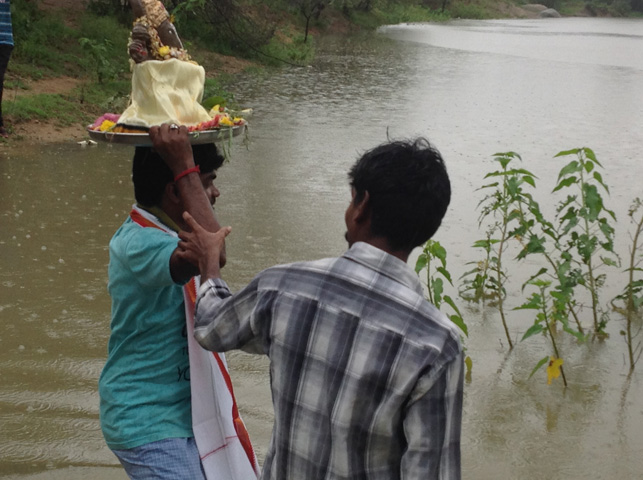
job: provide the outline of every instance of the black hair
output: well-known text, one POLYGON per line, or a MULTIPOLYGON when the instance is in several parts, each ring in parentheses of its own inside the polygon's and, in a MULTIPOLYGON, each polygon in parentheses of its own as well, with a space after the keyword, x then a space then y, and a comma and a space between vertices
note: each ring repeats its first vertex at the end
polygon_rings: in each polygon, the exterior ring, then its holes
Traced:
MULTIPOLYGON (((173 174, 160 155, 151 147, 136 147, 133 161, 132 176, 135 198, 138 204, 149 207, 160 205, 166 185, 173 181, 173 174)), ((219 153, 214 143, 192 145, 194 163, 200 167, 201 173, 208 173, 220 168, 224 161, 224 157, 219 153)))
POLYGON ((440 152, 424 137, 413 140, 387 142, 366 152, 355 164, 349 172, 350 185, 356 190, 355 202, 359 203, 368 191, 371 214, 371 234, 386 238, 391 248, 409 251, 425 242, 434 235, 440 225, 450 202, 451 188, 446 168, 440 152))

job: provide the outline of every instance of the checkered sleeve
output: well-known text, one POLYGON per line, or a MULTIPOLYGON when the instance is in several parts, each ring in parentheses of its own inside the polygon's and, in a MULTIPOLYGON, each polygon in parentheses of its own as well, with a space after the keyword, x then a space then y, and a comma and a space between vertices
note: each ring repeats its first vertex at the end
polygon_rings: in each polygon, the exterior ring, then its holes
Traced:
POLYGON ((221 279, 210 279, 202 284, 198 292, 195 313, 195 328, 194 332, 196 340, 205 348, 212 351, 223 352, 235 349, 241 349, 250 353, 265 353, 262 340, 256 333, 255 324, 259 295, 257 287, 259 281, 255 280, 233 296, 226 283, 221 279))
POLYGON ((435 480, 459 480, 461 476, 460 441, 462 417, 463 382, 464 372, 462 352, 441 367, 431 369, 419 379, 411 402, 407 409, 404 421, 404 430, 408 445, 402 461, 402 479, 421 478, 435 480))

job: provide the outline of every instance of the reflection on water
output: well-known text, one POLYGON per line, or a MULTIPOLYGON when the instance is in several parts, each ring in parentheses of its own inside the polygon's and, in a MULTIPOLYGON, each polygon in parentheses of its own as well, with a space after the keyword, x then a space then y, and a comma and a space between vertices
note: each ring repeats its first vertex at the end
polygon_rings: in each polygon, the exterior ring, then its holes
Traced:
MULTIPOLYGON (((549 210, 548 196, 561 164, 552 158, 558 151, 579 146, 592 146, 605 167, 605 177, 612 190, 608 205, 618 214, 619 253, 626 252, 627 208, 633 197, 640 194, 640 161, 643 67, 639 62, 642 21, 558 19, 560 23, 528 21, 475 22, 397 27, 381 35, 322 41, 320 56, 312 68, 289 69, 261 78, 240 78, 229 88, 243 105, 254 107, 248 150, 235 144, 232 160, 219 171, 218 184, 222 193, 216 207, 222 222, 234 226, 228 241, 229 262, 223 275, 236 290, 259 270, 276 263, 335 255, 345 249, 343 215, 349 196, 346 172, 359 153, 391 136, 428 135, 447 159, 455 197, 437 239, 449 250, 449 268, 456 279, 475 254, 469 246, 485 234, 478 230, 475 207, 484 176, 491 168, 492 154, 513 149, 523 155, 524 165, 539 176, 539 201, 549 210), (589 53, 570 59, 556 58, 570 41, 589 40, 589 53), (612 64, 591 59, 605 44, 612 45, 612 64), (516 52, 498 51, 517 42, 524 42, 516 52), (622 51, 632 52, 626 61, 620 60, 622 51), (543 47, 557 41, 558 49, 543 47)), ((0 317, 3 328, 0 340, 0 475, 26 475, 30 478, 125 478, 103 441, 98 425, 97 379, 105 358, 109 319, 109 300, 106 289, 107 242, 131 206, 130 147, 100 145, 84 148, 73 145, 21 145, 19 150, 0 150, 0 317)), ((643 393, 640 372, 628 379, 619 319, 613 316, 610 339, 579 347, 566 338, 566 373, 571 386, 564 392, 559 383, 547 388, 542 372, 527 380, 534 364, 548 352, 542 339, 532 338, 508 354, 495 310, 469 307, 463 309, 471 332, 466 344, 474 361, 473 379, 466 385, 463 442, 464 477, 479 479, 635 479, 643 469, 643 412, 638 401, 643 393)), ((270 434, 272 411, 265 358, 234 352, 229 355, 238 400, 259 456, 263 458, 270 434)), ((511 313, 510 332, 518 340, 531 321, 528 316, 511 313)), ((620 290, 619 275, 608 278, 607 297, 620 290)), ((520 281, 509 284, 512 306, 520 292, 520 281)))

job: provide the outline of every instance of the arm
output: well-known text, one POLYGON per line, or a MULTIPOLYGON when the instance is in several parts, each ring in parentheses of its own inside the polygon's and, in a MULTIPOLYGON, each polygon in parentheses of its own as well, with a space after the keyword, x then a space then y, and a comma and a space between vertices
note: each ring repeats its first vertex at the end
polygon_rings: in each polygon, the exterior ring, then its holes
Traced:
POLYGON ((267 354, 267 329, 270 322, 266 313, 270 312, 269 299, 262 298, 258 290, 259 281, 255 278, 250 284, 236 294, 232 295, 224 281, 219 278, 210 279, 201 286, 198 293, 195 314, 195 324, 194 335, 199 344, 205 349, 219 352, 235 349, 241 349, 249 353, 267 354))
POLYGON ((414 479, 419 478, 439 480, 460 480, 461 474, 460 441, 462 416, 463 379, 464 375, 463 356, 460 352, 456 357, 437 371, 430 372, 420 377, 404 419, 404 429, 407 440, 407 448, 402 459, 401 479, 414 479))
MULTIPOLYGON (((154 148, 162 157, 171 170, 174 177, 195 166, 186 126, 182 126, 177 129, 170 129, 169 125, 164 124, 160 126, 154 126, 149 129, 154 148)), ((198 223, 206 230, 210 232, 217 232, 221 227, 215 216, 211 205, 205 192, 198 172, 193 172, 180 178, 175 184, 184 209, 189 212, 198 223)), ((180 255, 179 248, 170 258, 170 268, 174 279, 181 280, 186 280, 197 274, 196 268, 188 260, 180 255)), ((221 266, 225 265, 225 244, 220 248, 218 261, 221 266)))
POLYGON ((267 339, 266 332, 259 331, 269 324, 268 315, 261 312, 270 312, 269 301, 260 297, 257 289, 259 282, 258 277, 237 294, 232 295, 226 283, 221 279, 219 261, 220 250, 224 247, 225 238, 231 231, 230 227, 223 227, 215 233, 210 233, 198 224, 187 211, 183 217, 191 231, 180 231, 179 249, 181 257, 199 266, 201 277, 203 283, 197 295, 194 336, 203 348, 214 351, 226 351, 240 348, 250 353, 267 353, 267 348, 262 347, 262 332, 267 339))
MULTIPOLYGON (((186 126, 181 126, 177 129, 170 129, 169 125, 152 126, 149 133, 152 140, 154 149, 160 154, 175 176, 195 166, 186 126)), ((199 174, 194 172, 179 179, 176 183, 177 188, 185 209, 189 212, 202 227, 211 232, 219 231, 220 225, 215 217, 202 185, 199 174)))

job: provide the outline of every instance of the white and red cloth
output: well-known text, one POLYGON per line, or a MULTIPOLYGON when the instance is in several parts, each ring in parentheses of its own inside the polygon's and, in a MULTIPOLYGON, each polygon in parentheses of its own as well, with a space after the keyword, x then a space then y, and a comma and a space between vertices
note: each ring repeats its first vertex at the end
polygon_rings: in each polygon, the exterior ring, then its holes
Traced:
MULTIPOLYGON (((207 480, 246 480, 259 478, 259 468, 248 433, 238 411, 233 389, 224 354, 203 349, 194 338, 194 312, 196 296, 200 281, 199 277, 194 277, 184 287, 184 293, 190 372, 193 432, 207 480)), ((176 232, 164 224, 153 214, 134 205, 130 216, 133 221, 144 227, 156 228, 176 237, 176 232)))

